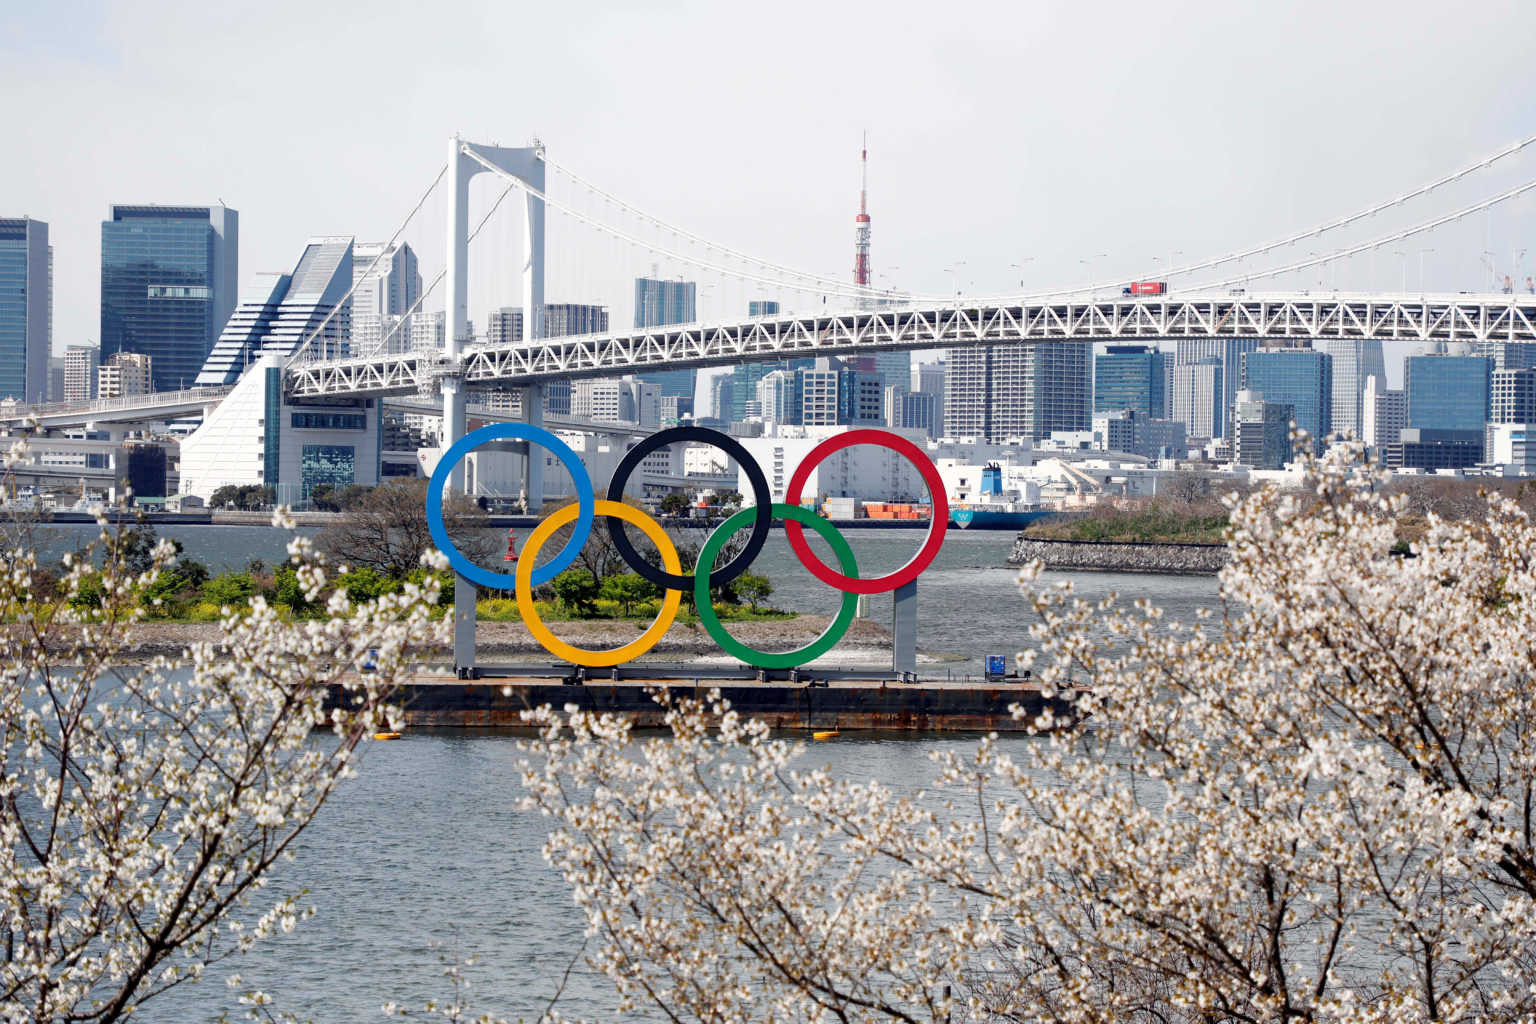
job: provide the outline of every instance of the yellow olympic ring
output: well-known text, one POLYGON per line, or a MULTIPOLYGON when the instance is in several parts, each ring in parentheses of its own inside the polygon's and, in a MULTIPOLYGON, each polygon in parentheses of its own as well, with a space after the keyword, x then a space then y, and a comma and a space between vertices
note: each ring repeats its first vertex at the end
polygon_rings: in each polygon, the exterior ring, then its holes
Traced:
MULTIPOLYGON (((578 517, 580 502, 559 509, 538 525, 527 539, 515 573, 515 591, 519 613, 533 638, 551 653, 573 664, 589 667, 609 667, 640 657, 658 643, 674 621, 683 596, 681 590, 667 589, 660 612, 652 624, 640 637, 621 647, 607 651, 591 651, 570 645, 556 637, 539 619, 531 591, 531 578, 539 551, 555 530, 578 517)), ((681 563, 676 548, 659 523, 639 509, 621 502, 600 499, 595 501, 595 515, 617 518, 637 526, 655 545, 668 572, 676 574, 681 572, 681 563)))

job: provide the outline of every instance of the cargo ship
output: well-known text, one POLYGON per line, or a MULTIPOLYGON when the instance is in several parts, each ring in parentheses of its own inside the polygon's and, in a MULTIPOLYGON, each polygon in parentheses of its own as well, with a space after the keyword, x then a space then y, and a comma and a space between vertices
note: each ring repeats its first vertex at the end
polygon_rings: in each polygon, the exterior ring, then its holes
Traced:
POLYGON ((994 463, 982 468, 980 492, 974 501, 951 500, 949 512, 951 524, 961 529, 976 529, 1017 530, 1051 513, 1053 509, 1037 501, 1026 501, 1018 491, 1004 493, 1001 467, 994 463))

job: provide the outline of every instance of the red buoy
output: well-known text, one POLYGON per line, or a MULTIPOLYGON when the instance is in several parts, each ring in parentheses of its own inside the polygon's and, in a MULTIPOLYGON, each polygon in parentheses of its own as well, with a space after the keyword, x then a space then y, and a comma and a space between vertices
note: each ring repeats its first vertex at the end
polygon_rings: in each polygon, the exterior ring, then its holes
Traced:
POLYGON ((518 555, 515 549, 515 532, 513 528, 509 528, 507 550, 503 561, 510 562, 514 562, 518 560, 518 555))

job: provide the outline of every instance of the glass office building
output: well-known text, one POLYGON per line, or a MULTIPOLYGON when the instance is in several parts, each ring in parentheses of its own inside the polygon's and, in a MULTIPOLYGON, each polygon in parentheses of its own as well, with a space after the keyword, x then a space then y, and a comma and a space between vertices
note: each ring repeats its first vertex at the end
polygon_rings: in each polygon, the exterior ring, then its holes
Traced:
POLYGON ((52 308, 51 263, 47 223, 29 218, 0 219, 0 398, 11 398, 28 403, 38 403, 47 400, 52 308))
POLYGON ((102 360, 121 350, 152 356, 154 388, 161 391, 192 385, 235 307, 237 292, 238 212, 223 206, 205 207, 115 205, 102 225, 100 334, 102 360))
MULTIPOLYGON (((640 328, 664 326, 694 322, 697 318, 696 303, 697 286, 695 282, 637 278, 635 282, 635 327, 640 328)), ((657 385, 662 396, 674 395, 693 398, 698 371, 691 369, 646 372, 636 376, 643 382, 657 385)))
POLYGON ((1244 354, 1242 358, 1243 389, 1258 393, 1252 397, 1274 404, 1287 404, 1293 407, 1295 424, 1310 435, 1315 451, 1322 452, 1324 438, 1331 432, 1333 383, 1332 378, 1332 359, 1327 354, 1310 349, 1285 348, 1281 349, 1261 349, 1244 354))
POLYGON ((1410 356, 1405 360, 1405 381, 1408 427, 1437 431, 1475 431, 1481 434, 1488 419, 1491 370, 1493 361, 1487 357, 1431 354, 1410 356))
POLYGON ((1095 357, 1094 384, 1094 412, 1111 412, 1130 409, 1143 419, 1167 418, 1167 407, 1165 389, 1165 355, 1154 346, 1129 346, 1113 345, 1095 357))

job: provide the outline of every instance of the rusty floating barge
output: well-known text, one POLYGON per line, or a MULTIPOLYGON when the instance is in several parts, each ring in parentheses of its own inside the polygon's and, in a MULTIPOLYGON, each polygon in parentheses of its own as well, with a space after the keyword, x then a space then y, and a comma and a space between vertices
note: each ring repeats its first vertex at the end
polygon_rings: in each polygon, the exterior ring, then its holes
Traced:
MULTIPOLYGON (((771 672, 710 666, 637 664, 614 670, 579 670, 566 665, 480 667, 478 680, 457 680, 450 673, 420 675, 405 685, 399 697, 408 727, 523 728, 522 711, 543 705, 626 715, 637 728, 664 728, 665 708, 652 697, 652 689, 663 686, 674 695, 702 698, 716 688, 737 712, 766 722, 774 729, 796 731, 952 732, 973 731, 1024 732, 1047 709, 1058 725, 1075 720, 1073 704, 1059 696, 1047 698, 1027 679, 1005 677, 971 680, 924 679, 879 669, 798 670, 771 672), (1021 706, 1024 716, 1015 719, 1012 707, 1021 706)), ((339 699, 340 687, 334 687, 331 699, 339 699)))

